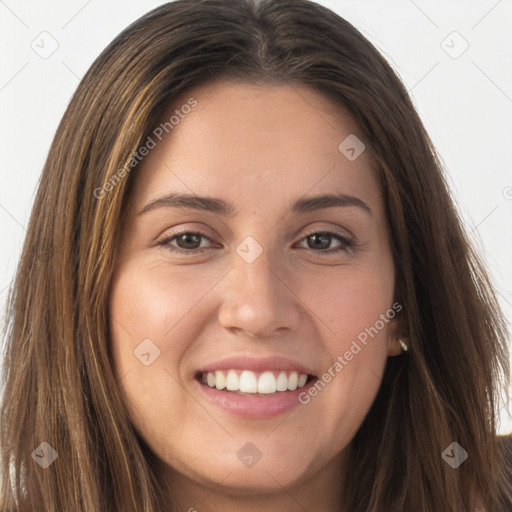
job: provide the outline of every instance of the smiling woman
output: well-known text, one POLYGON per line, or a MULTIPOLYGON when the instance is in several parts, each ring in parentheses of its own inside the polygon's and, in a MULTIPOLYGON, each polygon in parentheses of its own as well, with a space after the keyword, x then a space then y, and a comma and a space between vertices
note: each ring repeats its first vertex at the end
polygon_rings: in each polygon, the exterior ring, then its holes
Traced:
POLYGON ((484 267, 469 244, 447 190, 437 155, 398 77, 374 47, 351 25, 328 9, 304 0, 179 0, 159 7, 131 25, 101 54, 82 81, 57 131, 41 180, 18 272, 10 295, 3 404, 1 511, 231 511, 402 512, 472 511, 501 512, 512 508, 511 445, 496 435, 497 400, 510 379, 506 327, 484 267))

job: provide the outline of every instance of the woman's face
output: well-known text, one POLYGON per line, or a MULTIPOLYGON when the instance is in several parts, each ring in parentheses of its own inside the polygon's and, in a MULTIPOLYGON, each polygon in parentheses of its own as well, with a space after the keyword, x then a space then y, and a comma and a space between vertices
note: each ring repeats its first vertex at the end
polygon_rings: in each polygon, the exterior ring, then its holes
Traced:
POLYGON ((339 480, 347 447, 371 406, 380 385, 387 356, 400 353, 394 330, 394 269, 383 200, 369 154, 354 137, 364 138, 348 112, 306 85, 255 86, 225 82, 195 90, 162 116, 165 123, 177 109, 183 114, 167 136, 156 142, 137 169, 110 295, 111 341, 119 384, 132 421, 149 446, 171 469, 174 481, 212 488, 222 482, 222 488, 239 493, 263 492, 339 480), (194 108, 181 108, 192 95, 197 102, 194 108))

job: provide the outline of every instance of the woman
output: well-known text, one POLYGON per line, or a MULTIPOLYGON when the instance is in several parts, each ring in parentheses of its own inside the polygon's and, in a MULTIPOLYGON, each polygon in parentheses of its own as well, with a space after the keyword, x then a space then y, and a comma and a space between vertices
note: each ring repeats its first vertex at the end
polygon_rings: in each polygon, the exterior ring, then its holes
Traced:
POLYGON ((504 511, 512 507, 511 446, 496 436, 497 399, 509 380, 506 326, 484 268, 468 242, 449 195, 435 151, 398 77, 376 50, 354 27, 327 9, 306 1, 181 0, 159 7, 131 25, 100 55, 80 84, 59 127, 43 173, 9 305, 2 431, 2 510, 92 511, 235 510, 396 511, 504 511))

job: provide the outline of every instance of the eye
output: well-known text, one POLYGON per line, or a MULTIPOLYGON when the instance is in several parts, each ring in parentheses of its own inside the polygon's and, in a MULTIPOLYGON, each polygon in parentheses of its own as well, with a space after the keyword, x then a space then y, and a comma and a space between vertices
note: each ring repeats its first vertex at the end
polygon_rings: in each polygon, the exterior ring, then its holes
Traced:
POLYGON ((353 241, 349 239, 345 236, 338 233, 323 231, 314 231, 307 234, 301 241, 306 243, 306 249, 313 249, 313 252, 322 253, 337 253, 344 251, 355 245, 353 241), (334 239, 339 242, 339 246, 333 249, 328 249, 334 239))
POLYGON ((212 241, 205 233, 198 231, 183 231, 183 232, 175 234, 158 242, 158 246, 163 246, 172 252, 189 255, 199 254, 205 252, 208 248, 201 247, 201 240, 204 239, 210 242, 212 241), (174 241, 176 245, 173 244, 174 241))
MULTIPOLYGON (((211 248, 202 245, 202 240, 212 242, 211 238, 206 234, 200 231, 183 231, 166 237, 157 243, 158 246, 163 246, 171 252, 186 255, 194 255, 203 253, 211 248)), ((338 233, 326 231, 314 231, 307 234, 301 241, 301 243, 306 242, 307 246, 301 248, 310 249, 317 253, 324 254, 331 254, 346 251, 356 244, 345 236, 338 233), (328 248, 334 240, 340 244, 334 249, 328 248)))

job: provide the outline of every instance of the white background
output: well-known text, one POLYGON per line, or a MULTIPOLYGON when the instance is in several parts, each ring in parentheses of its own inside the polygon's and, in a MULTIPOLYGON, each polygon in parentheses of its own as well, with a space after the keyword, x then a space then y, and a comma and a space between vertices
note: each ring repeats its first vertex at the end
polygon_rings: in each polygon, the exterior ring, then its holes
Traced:
MULTIPOLYGON (((508 319, 512 318, 512 0, 432 1, 421 0, 365 1, 324 0, 319 2, 334 10, 353 24, 381 51, 403 80, 445 164, 450 184, 467 228, 489 265, 502 306, 508 319)), ((0 72, 0 145, 1 155, 0 178, 0 306, 3 312, 8 287, 18 259, 39 176, 59 121, 80 79, 104 47, 130 23, 149 10, 163 3, 159 1, 111 0, 107 1, 91 0, 0 0, 0 49, 2 57, 0 72), (59 47, 49 56, 43 54, 52 50, 52 44, 59 47)), ((512 420, 503 408, 501 432, 512 432, 512 420)))

